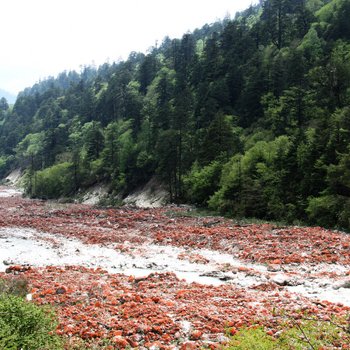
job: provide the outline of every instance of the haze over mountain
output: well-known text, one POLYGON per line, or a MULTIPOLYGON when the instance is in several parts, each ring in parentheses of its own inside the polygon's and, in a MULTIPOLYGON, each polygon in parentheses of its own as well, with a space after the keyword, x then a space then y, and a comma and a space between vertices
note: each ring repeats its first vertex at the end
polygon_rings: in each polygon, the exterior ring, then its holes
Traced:
POLYGON ((126 1, 104 0, 37 0, 33 1, 11 0, 2 3, 1 11, 0 32, 7 34, 2 36, 2 42, 5 48, 0 55, 0 87, 12 93, 16 93, 50 76, 55 76, 66 69, 80 71, 80 67, 93 64, 100 65, 107 61, 111 62, 126 58, 133 51, 146 53, 149 48, 162 41, 164 37, 179 38, 187 31, 191 31, 207 23, 212 23, 228 14, 234 16, 236 12, 243 10, 258 0, 222 0, 198 2, 183 0, 172 1, 154 0, 130 0, 126 1))
POLYGON ((10 104, 14 104, 16 99, 16 95, 12 94, 11 93, 6 91, 2 89, 0 89, 0 98, 2 97, 6 98, 7 102, 10 104))

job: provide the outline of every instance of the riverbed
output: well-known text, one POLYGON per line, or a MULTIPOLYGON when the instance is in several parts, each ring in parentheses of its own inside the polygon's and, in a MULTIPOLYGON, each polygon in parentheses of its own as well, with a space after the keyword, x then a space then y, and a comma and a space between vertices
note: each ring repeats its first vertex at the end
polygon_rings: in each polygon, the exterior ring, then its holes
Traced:
MULTIPOLYGON (((103 302, 120 294, 117 290, 139 294, 139 284, 135 285, 132 281, 142 281, 152 289, 156 298, 164 299, 167 310, 159 311, 161 315, 174 313, 174 328, 179 327, 182 341, 191 341, 191 330, 199 329, 206 335, 196 340, 198 344, 224 341, 224 324, 240 322, 234 312, 241 313, 241 319, 249 320, 271 308, 276 308, 295 310, 312 308, 317 305, 320 317, 336 307, 339 313, 348 312, 350 305, 350 237, 342 233, 329 231, 319 228, 277 228, 270 225, 239 225, 228 219, 217 217, 195 217, 185 209, 171 207, 154 209, 120 208, 96 208, 90 205, 66 204, 22 198, 21 193, 17 189, 3 186, 0 190, 0 271, 26 275, 33 287, 34 299, 40 302, 58 303, 54 291, 60 284, 66 283, 59 291, 72 290, 64 298, 75 300, 81 298, 76 290, 80 288, 90 289, 92 285, 85 285, 87 277, 95 280, 102 290, 116 279, 122 284, 115 291, 108 289, 108 295, 94 302, 94 309, 103 302), (203 313, 207 307, 211 313, 220 315, 219 326, 213 328, 213 320, 205 324, 203 313), (208 299, 208 305, 203 304, 203 310, 194 316, 192 303, 203 303, 202 297, 208 299), (177 311, 184 302, 190 304, 181 317, 177 311), (223 305, 218 305, 216 300, 222 300, 223 305), (295 251, 296 243, 301 249, 295 251), (187 297, 178 297, 182 292, 187 297)), ((62 308, 62 333, 65 328, 67 309, 62 308)), ((135 305, 142 309, 145 305, 138 296, 135 305)), ((75 332, 83 332, 79 322, 75 332)), ((108 329, 103 336, 110 337, 108 329)), ((86 316, 92 322, 90 312, 86 316)), ((91 302, 90 295, 86 302, 91 302)))

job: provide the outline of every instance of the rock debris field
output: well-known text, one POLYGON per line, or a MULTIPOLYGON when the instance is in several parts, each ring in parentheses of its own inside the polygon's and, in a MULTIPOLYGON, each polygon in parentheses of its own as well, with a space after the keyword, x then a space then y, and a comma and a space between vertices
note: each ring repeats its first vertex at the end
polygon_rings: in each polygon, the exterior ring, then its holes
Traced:
POLYGON ((229 333, 233 334, 242 327, 260 323, 271 334, 277 333, 285 317, 296 319, 310 314, 324 320, 334 315, 344 316, 350 313, 350 235, 315 227, 275 227, 269 224, 253 225, 238 225, 235 221, 218 217, 194 217, 189 209, 174 207, 151 209, 124 208, 116 209, 98 209, 88 205, 56 203, 22 198, 21 193, 11 187, 0 187, 0 275, 5 278, 27 278, 34 303, 52 305, 56 310, 59 320, 58 333, 67 337, 72 345, 81 337, 91 346, 105 344, 108 339, 109 348, 183 349, 218 348, 227 342, 229 333))

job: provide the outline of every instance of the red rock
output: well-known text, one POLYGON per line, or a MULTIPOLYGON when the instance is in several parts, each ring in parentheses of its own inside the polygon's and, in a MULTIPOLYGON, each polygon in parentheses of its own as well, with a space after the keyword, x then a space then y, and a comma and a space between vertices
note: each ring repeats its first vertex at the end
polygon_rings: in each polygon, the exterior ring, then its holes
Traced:
POLYGON ((8 273, 13 273, 15 274, 27 271, 31 269, 31 267, 30 266, 14 265, 15 266, 11 266, 7 268, 6 267, 5 273, 10 274, 8 273))
POLYGON ((192 340, 198 340, 202 337, 203 333, 202 332, 198 330, 193 330, 190 336, 191 341, 192 340))
POLYGON ((113 337, 113 341, 117 347, 122 349, 126 348, 129 344, 129 342, 124 338, 120 336, 115 336, 117 337, 113 337))
POLYGON ((128 340, 128 341, 131 347, 134 348, 138 348, 139 347, 139 343, 131 339, 128 340))
POLYGON ((180 350, 195 350, 201 348, 194 342, 186 342, 181 345, 180 350))
POLYGON ((122 336, 123 335, 123 331, 121 330, 113 330, 112 332, 112 336, 117 337, 122 336))
POLYGON ((62 287, 57 288, 55 293, 58 294, 65 294, 67 291, 67 287, 63 286, 60 286, 62 287))
POLYGON ((165 343, 170 343, 172 341, 172 337, 168 334, 163 334, 161 339, 163 339, 161 340, 165 343))
POLYGON ((271 263, 272 264, 276 265, 280 265, 282 263, 281 259, 274 259, 276 260, 272 260, 271 263))
MULTIPOLYGON (((270 330, 278 329, 280 319, 273 310, 283 310, 294 319, 301 319, 304 313, 310 313, 322 319, 327 316, 348 314, 350 308, 325 302, 317 306, 307 298, 300 296, 296 299, 269 282, 252 288, 242 289, 230 284, 217 287, 186 283, 177 279, 174 274, 153 274, 139 279, 122 275, 111 275, 101 269, 94 270, 79 266, 53 267, 35 268, 21 271, 22 267, 14 268, 11 273, 19 273, 28 279, 35 303, 55 306, 59 320, 58 333, 64 336, 84 336, 92 346, 100 343, 104 339, 120 341, 122 346, 140 347, 146 343, 156 344, 165 349, 183 337, 182 321, 189 321, 195 329, 205 333, 207 339, 217 339, 218 335, 230 327, 238 329, 256 322, 270 330), (62 295, 56 291, 64 285, 68 289, 62 295), (296 310, 303 310, 299 315, 296 310)), ((230 254, 236 258, 270 264, 275 261, 282 270, 285 264, 304 262, 310 264, 334 262, 345 265, 350 264, 350 236, 319 228, 276 228, 271 225, 260 225, 234 226, 231 220, 222 219, 214 227, 203 226, 207 219, 186 217, 171 219, 164 213, 169 209, 134 210, 128 209, 96 209, 81 205, 70 205, 61 210, 53 210, 43 202, 17 198, 9 200, 0 201, 0 227, 29 227, 81 240, 87 244, 97 243, 114 246, 118 249, 128 251, 132 247, 159 238, 161 243, 190 249, 185 259, 198 259, 197 254, 191 254, 191 248, 206 248, 230 254), (11 207, 18 207, 14 212, 11 207)), ((177 346, 190 349, 200 348, 202 336, 198 339, 177 346)), ((244 267, 236 271, 248 275, 254 275, 257 271, 244 267)), ((343 275, 329 274, 333 278, 343 278, 343 275)), ((215 347, 220 342, 216 341, 208 346, 215 347)), ((174 208, 175 212, 181 213, 182 208, 174 208)), ((1 274, 7 278, 14 276, 1 274)), ((120 347, 115 343, 114 348, 120 347)))
POLYGON ((232 336, 236 334, 237 333, 237 329, 234 327, 230 328, 229 331, 230 335, 232 335, 232 336))

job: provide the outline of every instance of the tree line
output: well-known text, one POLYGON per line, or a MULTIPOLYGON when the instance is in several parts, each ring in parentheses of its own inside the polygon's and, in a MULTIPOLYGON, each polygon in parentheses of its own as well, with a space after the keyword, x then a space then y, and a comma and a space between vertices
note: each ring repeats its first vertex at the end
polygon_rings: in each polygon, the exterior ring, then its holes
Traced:
POLYGON ((0 100, 0 176, 16 166, 26 170, 26 191, 31 196, 45 198, 69 196, 98 182, 109 182, 112 195, 116 193, 126 194, 147 181, 155 175, 168 186, 171 201, 192 203, 236 216, 293 222, 299 220, 307 223, 350 229, 350 21, 350 2, 346 0, 265 0, 230 19, 225 19, 183 35, 181 39, 165 38, 159 47, 152 47, 147 54, 132 52, 127 60, 97 67, 85 67, 79 72, 63 72, 55 78, 49 78, 21 92, 12 108, 4 101, 0 100))

